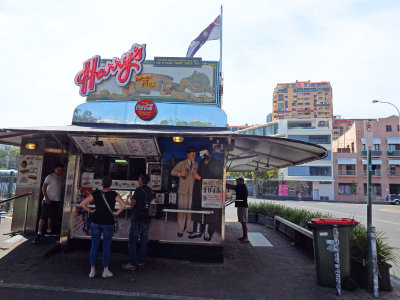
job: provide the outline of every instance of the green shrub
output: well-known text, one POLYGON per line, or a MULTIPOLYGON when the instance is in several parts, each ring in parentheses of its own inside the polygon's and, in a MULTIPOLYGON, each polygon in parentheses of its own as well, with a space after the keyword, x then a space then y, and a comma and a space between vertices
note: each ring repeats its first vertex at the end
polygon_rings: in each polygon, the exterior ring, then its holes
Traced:
MULTIPOLYGON (((254 203, 249 203, 249 212, 261 214, 267 217, 273 218, 275 216, 281 217, 302 227, 307 228, 307 222, 313 218, 333 218, 334 216, 330 214, 325 214, 320 212, 310 211, 303 209, 291 208, 275 202, 271 202, 254 203)), ((351 251, 352 255, 360 258, 365 261, 367 260, 367 231, 364 225, 360 224, 352 229, 351 246, 351 251)), ((397 263, 397 258, 393 252, 393 248, 387 242, 383 232, 376 232, 377 254, 378 262, 389 262, 397 263)))

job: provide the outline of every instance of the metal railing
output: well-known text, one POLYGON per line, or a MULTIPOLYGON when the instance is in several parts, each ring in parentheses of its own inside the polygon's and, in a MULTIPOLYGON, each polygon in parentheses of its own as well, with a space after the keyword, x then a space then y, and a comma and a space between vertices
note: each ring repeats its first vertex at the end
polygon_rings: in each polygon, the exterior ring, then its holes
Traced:
MULTIPOLYGON (((0 170, 0 199, 12 197, 15 191, 16 187, 16 185, 17 171, 11 170, 0 170)), ((8 212, 10 209, 10 202, 6 202, 5 204, 0 206, 0 210, 3 210, 8 212)))
POLYGON ((338 171, 338 175, 345 176, 355 176, 356 174, 356 170, 343 170, 339 169, 338 171))
POLYGON ((400 176, 400 170, 388 170, 388 175, 391 176, 400 176))
POLYGON ((34 193, 33 192, 30 192, 26 193, 12 197, 11 197, 7 199, 0 200, 0 204, 7 203, 8 203, 14 200, 25 197, 25 204, 24 209, 25 207, 25 212, 23 226, 23 230, 24 234, 26 231, 26 227, 27 215, 28 207, 29 197, 34 195, 34 193))

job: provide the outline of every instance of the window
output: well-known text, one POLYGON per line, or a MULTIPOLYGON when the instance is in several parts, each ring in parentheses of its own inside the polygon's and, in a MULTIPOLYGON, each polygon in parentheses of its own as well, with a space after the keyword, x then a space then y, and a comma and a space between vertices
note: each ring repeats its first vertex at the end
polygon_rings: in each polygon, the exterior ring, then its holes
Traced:
POLYGON ((331 176, 331 167, 310 167, 310 176, 331 176))
POLYGON ((373 144, 375 152, 376 151, 380 151, 380 144, 373 144))
POLYGON ((352 194, 352 185, 354 184, 348 183, 339 183, 338 186, 339 190, 339 194, 352 194))
MULTIPOLYGON (((374 196, 380 196, 382 195, 381 184, 372 184, 372 188, 371 193, 372 191, 371 195, 374 196)), ((367 185, 368 184, 364 183, 364 196, 368 195, 367 194, 367 185)))
POLYGON ((392 130, 392 129, 391 125, 386 125, 386 132, 391 132, 392 130))

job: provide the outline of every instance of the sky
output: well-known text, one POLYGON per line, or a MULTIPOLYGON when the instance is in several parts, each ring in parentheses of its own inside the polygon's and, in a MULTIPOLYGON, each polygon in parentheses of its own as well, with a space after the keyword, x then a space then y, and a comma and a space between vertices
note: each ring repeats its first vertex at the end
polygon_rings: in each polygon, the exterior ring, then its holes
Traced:
MULTIPOLYGON (((340 115, 344 118, 382 118, 397 114, 396 108, 386 104, 372 104, 372 98, 390 102, 400 107, 400 101, 398 80, 400 69, 400 1, 340 0, 266 0, 262 1, 168 0, 133 1, 73 0, 64 1, 44 0, 0 0, 0 128, 71 124, 74 108, 86 100, 79 95, 79 88, 74 83, 74 77, 82 68, 83 62, 96 54, 104 58, 119 57, 135 43, 146 44, 146 58, 150 60, 155 56, 184 57, 190 42, 218 16, 223 4, 223 46, 222 65, 224 80, 223 110, 227 113, 229 125, 256 124, 265 123, 267 114, 271 112, 273 90, 277 83, 301 81, 330 81, 333 89, 333 105, 334 115, 340 115)), ((220 41, 209 41, 194 55, 205 60, 220 60, 220 41)))

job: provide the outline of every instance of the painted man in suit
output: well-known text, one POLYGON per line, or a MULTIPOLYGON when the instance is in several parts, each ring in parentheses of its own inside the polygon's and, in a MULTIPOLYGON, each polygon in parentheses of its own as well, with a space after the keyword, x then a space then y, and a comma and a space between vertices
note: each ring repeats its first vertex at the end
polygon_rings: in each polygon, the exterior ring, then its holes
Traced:
MULTIPOLYGON (((187 155, 187 159, 180 162, 172 169, 171 174, 173 176, 179 176, 178 197, 178 209, 191 210, 192 208, 192 199, 194 183, 196 177, 198 177, 197 171, 198 169, 198 163, 194 161, 196 154, 196 149, 193 147, 188 147, 186 151, 187 155)), ((193 234, 193 223, 190 213, 178 213, 177 216, 178 229, 177 236, 182 238, 185 228, 189 234, 193 234)))

